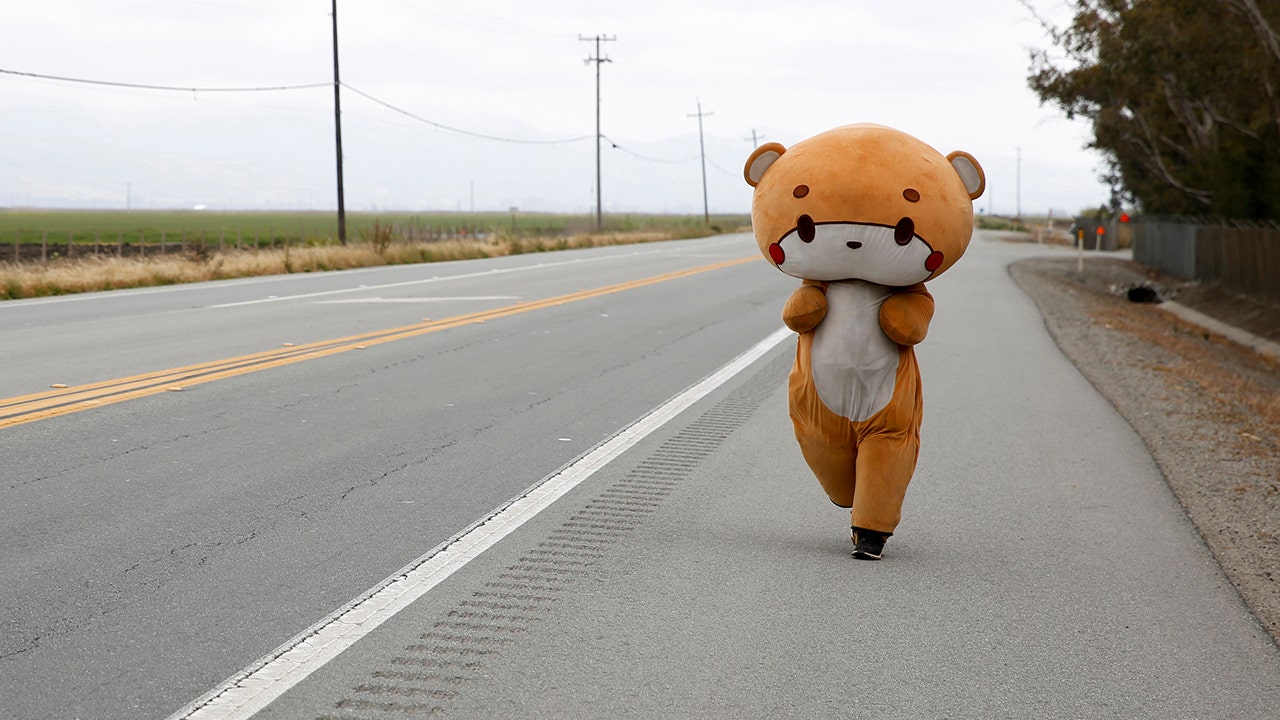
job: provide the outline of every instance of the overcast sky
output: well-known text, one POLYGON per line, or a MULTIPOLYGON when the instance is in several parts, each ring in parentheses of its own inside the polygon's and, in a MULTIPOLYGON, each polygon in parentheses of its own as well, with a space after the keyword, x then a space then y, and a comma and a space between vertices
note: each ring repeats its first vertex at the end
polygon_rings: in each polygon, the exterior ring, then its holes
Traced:
MULTIPOLYGON (((703 212, 697 109, 702 103, 710 212, 748 212, 751 194, 740 173, 755 138, 789 145, 833 126, 875 121, 905 130, 944 152, 963 149, 978 157, 988 176, 988 195, 975 202, 977 210, 999 214, 1074 211, 1105 201, 1097 155, 1084 149, 1088 127, 1040 104, 1026 84, 1029 48, 1049 45, 1041 27, 1017 0, 788 0, 339 0, 345 189, 348 210, 520 210, 592 213, 596 197, 594 44, 579 37, 602 35, 616 39, 602 44, 602 187, 604 212, 703 212)), ((118 87, 0 74, 0 206, 329 210, 336 207, 330 0, 42 0, 9 4, 0 27, 0 70, 109 82, 193 88, 263 88, 319 84, 311 88, 246 92, 173 91, 118 87)), ((1062 0, 1040 0, 1038 8, 1064 22, 1062 0)))

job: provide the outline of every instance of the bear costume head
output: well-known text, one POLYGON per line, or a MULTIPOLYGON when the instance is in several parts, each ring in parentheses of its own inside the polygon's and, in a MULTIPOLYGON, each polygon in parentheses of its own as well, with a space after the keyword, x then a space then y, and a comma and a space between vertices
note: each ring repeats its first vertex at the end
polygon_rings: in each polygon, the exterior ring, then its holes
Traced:
POLYGON ((957 261, 967 248, 973 229, 972 202, 985 190, 985 176, 978 162, 968 153, 957 151, 944 156, 927 144, 903 132, 873 123, 841 126, 797 143, 789 149, 778 143, 766 143, 750 154, 744 169, 745 180, 753 187, 752 226, 762 254, 784 273, 802 279, 822 281, 861 280, 893 287, 904 287, 935 278, 957 261))

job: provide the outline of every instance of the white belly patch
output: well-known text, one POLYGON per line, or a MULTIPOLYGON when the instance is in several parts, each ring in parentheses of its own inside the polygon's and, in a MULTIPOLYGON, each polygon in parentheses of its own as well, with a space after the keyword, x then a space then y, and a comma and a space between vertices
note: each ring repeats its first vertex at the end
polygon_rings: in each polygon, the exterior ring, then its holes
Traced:
POLYGON ((865 421, 887 406, 893 395, 899 360, 899 347, 883 333, 879 320, 879 308, 892 291, 886 286, 856 280, 832 282, 826 292, 828 307, 825 317, 815 330, 811 357, 813 377, 818 396, 827 407, 837 414, 857 422, 865 421))

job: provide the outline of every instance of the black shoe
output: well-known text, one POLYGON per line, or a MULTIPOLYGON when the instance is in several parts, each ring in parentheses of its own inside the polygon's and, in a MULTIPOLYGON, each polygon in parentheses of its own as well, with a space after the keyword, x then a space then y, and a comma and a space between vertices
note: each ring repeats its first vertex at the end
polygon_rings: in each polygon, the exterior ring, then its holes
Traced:
POLYGON ((855 546, 853 557, 858 559, 869 560, 878 560, 882 558, 884 545, 891 533, 885 533, 856 527, 852 527, 852 539, 855 546))

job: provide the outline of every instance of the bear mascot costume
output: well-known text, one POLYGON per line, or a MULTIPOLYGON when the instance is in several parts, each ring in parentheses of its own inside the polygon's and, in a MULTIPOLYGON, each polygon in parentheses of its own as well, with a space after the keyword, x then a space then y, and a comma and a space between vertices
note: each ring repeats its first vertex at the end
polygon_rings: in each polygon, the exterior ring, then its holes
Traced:
POLYGON ((749 156, 743 174, 753 188, 752 227, 761 253, 779 270, 803 281, 783 307, 784 324, 799 334, 795 362, 789 378, 789 411, 803 457, 834 504, 850 509, 855 558, 877 560, 899 522, 904 495, 917 463, 922 406, 920 375, 913 347, 924 340, 935 304, 924 283, 949 269, 964 253, 973 231, 972 201, 983 193, 986 179, 978 162, 965 151, 944 155, 907 133, 875 124, 854 124, 833 129, 787 147, 777 143, 764 143, 749 156))

